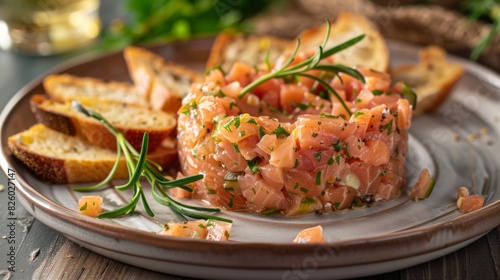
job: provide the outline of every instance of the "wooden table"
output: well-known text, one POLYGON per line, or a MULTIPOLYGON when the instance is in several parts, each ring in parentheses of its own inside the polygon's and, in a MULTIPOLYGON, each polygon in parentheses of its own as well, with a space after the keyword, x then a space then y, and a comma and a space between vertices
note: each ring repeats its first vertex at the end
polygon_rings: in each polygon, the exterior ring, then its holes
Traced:
MULTIPOLYGON (((9 246, 8 239, 0 239, 0 275, 8 275, 3 279, 188 279, 181 277, 159 273, 128 265, 96 254, 70 241, 65 237, 36 220, 24 209, 18 203, 16 211, 17 220, 16 235, 16 272, 9 274, 7 270, 9 246)), ((412 267, 368 278, 373 279, 500 279, 500 226, 466 247, 455 252, 435 260, 412 267)), ((86 50, 75 53, 50 57, 27 57, 4 52, 0 52, 0 102, 2 108, 11 97, 23 86, 52 67, 75 57, 85 55, 86 50)), ((0 213, 2 224, 0 232, 0 236, 8 236, 8 226, 7 192, 5 188, 0 194, 0 213)), ((117 9, 119 1, 115 0, 103 1, 101 9, 104 24, 123 11, 117 9)), ((7 180, 5 175, 0 177, 0 182, 3 186, 7 186, 7 180)))

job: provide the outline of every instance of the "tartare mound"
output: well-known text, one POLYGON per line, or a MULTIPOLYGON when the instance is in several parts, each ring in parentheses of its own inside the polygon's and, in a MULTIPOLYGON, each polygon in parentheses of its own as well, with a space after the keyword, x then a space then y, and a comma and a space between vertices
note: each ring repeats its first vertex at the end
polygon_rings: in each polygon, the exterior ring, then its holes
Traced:
MULTIPOLYGON (((390 75, 361 67, 355 69, 365 77, 365 84, 344 73, 334 75, 315 70, 307 72, 328 82, 343 100, 339 100, 314 80, 306 77, 274 78, 259 85, 244 96, 240 96, 242 89, 256 79, 277 69, 268 64, 256 67, 236 62, 227 74, 217 69, 210 70, 203 83, 193 84, 190 92, 183 100, 178 119, 178 140, 181 168, 185 175, 203 174, 205 178, 193 184, 193 197, 228 210, 264 213, 277 212, 291 216, 315 212, 329 212, 350 208, 365 202, 394 199, 404 185, 408 132, 411 122, 412 109, 409 102, 400 96, 406 89, 404 84, 391 85, 390 75)), ((313 54, 301 53, 296 55, 293 63, 299 63, 313 54)), ((334 59, 330 57, 320 62, 326 64, 334 64, 334 59)))

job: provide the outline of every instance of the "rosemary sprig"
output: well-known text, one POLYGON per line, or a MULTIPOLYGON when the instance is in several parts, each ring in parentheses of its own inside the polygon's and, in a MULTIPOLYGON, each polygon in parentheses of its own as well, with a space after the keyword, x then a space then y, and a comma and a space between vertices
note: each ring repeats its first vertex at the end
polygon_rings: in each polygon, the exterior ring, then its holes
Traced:
POLYGON ((122 133, 112 126, 108 121, 95 111, 86 109, 78 102, 74 101, 73 106, 76 110, 103 123, 116 137, 117 145, 117 155, 115 163, 112 169, 106 178, 98 184, 87 187, 74 188, 73 191, 86 192, 93 191, 101 188, 111 181, 118 168, 122 153, 125 158, 125 162, 129 173, 129 180, 126 184, 114 187, 120 191, 127 190, 133 188, 133 196, 127 204, 117 209, 102 213, 97 217, 102 218, 110 218, 133 213, 140 200, 146 212, 152 218, 154 214, 149 205, 145 195, 140 181, 141 177, 146 177, 151 186, 151 190, 154 200, 160 204, 167 206, 173 211, 185 219, 188 217, 200 219, 213 219, 228 222, 233 222, 229 219, 223 218, 204 213, 205 212, 220 212, 220 208, 215 208, 199 207, 182 203, 169 196, 166 190, 172 188, 179 187, 192 193, 192 189, 187 185, 203 178, 202 174, 190 176, 175 180, 170 180, 166 178, 154 168, 161 169, 156 163, 147 160, 147 154, 149 139, 148 133, 144 134, 140 153, 135 150, 122 133))
POLYGON ((340 73, 345 73, 365 83, 364 77, 356 70, 339 64, 329 65, 320 65, 319 62, 323 59, 350 47, 362 40, 365 36, 364 34, 356 37, 336 46, 326 50, 324 50, 329 39, 331 25, 329 21, 327 21, 327 28, 325 37, 317 52, 314 55, 298 64, 290 66, 299 50, 300 44, 300 39, 297 39, 297 43, 295 48, 291 55, 281 68, 262 76, 246 86, 242 90, 238 96, 240 99, 256 87, 261 84, 273 78, 282 78, 286 79, 289 77, 303 76, 313 79, 326 88, 330 92, 331 92, 349 114, 351 114, 350 110, 347 106, 344 101, 330 85, 320 77, 319 77, 304 73, 311 70, 320 70, 332 73, 337 76, 340 73))

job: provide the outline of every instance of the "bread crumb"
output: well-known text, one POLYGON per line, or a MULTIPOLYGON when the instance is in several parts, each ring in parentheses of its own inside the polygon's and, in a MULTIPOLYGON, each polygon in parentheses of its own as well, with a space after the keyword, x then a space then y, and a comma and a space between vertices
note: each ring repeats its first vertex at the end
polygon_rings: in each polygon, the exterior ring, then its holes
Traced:
POLYGON ((2 235, 2 239, 7 239, 7 236, 4 235, 3 237, 2 235))
POLYGON ((72 254, 68 254, 66 257, 66 258, 70 258, 73 259, 73 255, 72 254))
POLYGON ((487 146, 488 145, 489 146, 493 144, 493 141, 491 139, 487 139, 485 142, 487 146))
POLYGON ((488 135, 489 132, 488 128, 484 127, 482 129, 481 127, 480 133, 483 135, 488 135))
POLYGON ((0 185, 0 192, 4 190, 5 188, 5 186, 1 184, 0 185))
POLYGON ((456 134, 455 134, 453 138, 455 142, 459 142, 461 139, 460 135, 456 134))
POLYGON ((30 253, 28 260, 31 263, 37 258, 40 252, 40 249, 38 248, 36 249, 30 253))
POLYGON ((479 139, 479 134, 477 132, 473 132, 475 133, 472 133, 467 136, 467 140, 471 142, 477 139, 478 137, 479 139))

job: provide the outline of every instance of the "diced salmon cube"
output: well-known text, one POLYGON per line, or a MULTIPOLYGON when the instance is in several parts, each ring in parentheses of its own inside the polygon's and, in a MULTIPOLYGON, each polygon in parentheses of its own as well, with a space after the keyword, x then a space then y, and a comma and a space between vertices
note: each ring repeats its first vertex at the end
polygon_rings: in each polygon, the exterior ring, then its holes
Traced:
POLYGON ((326 242, 324 237, 323 234, 323 230, 322 228, 319 224, 318 226, 307 228, 299 232, 295 239, 292 241, 295 243, 303 244, 308 243, 322 243, 326 242))
POLYGON ((101 205, 103 200, 101 196, 100 196, 94 195, 96 196, 83 196, 79 199, 78 206, 79 212, 85 215, 92 217, 96 217, 101 213, 103 212, 101 205))
POLYGON ((182 237, 194 238, 199 239, 205 239, 207 235, 207 222, 204 220, 196 220, 194 221, 188 221, 179 223, 171 222, 167 223, 164 227, 158 234, 163 235, 182 237))
POLYGON ((236 61, 232 66, 230 70, 226 76, 227 80, 232 81, 238 81, 242 87, 244 87, 250 83, 251 83, 253 79, 256 74, 256 70, 251 66, 241 62, 236 61))
POLYGON ((485 196, 475 195, 471 195, 464 197, 460 197, 457 201, 457 205, 459 212, 464 213, 469 213, 480 209, 483 207, 485 198, 483 197, 485 196))

